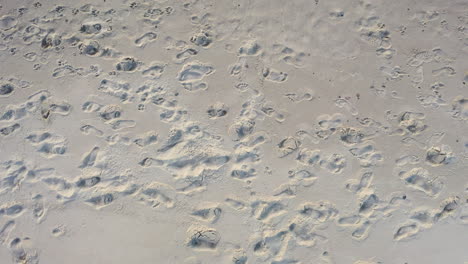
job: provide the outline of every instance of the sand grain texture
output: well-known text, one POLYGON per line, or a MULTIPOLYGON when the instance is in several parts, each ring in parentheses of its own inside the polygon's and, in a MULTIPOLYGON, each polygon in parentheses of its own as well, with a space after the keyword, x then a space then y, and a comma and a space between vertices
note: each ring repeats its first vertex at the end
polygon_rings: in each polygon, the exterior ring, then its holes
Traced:
POLYGON ((241 1, 128 1, 124 0, 74 1, 0 0, 0 263, 91 263, 245 264, 260 263, 283 264, 336 263, 468 263, 468 2, 456 0, 400 1, 275 0, 241 1))

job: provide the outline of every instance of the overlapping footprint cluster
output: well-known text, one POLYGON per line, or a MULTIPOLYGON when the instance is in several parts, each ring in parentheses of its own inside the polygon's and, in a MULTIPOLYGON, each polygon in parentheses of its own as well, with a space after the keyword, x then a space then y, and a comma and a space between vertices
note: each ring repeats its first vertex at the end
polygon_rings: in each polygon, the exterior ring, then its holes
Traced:
MULTIPOLYGON (((348 250, 380 243, 382 251, 431 239, 427 233, 440 227, 456 227, 467 232, 468 218, 468 78, 467 65, 468 29, 467 2, 459 1, 403 4, 385 1, 255 1, 108 1, 7 1, 0 3, 0 225, 0 263, 53 263, 41 258, 45 246, 25 226, 48 230, 51 239, 75 239, 76 225, 63 221, 50 228, 49 218, 68 214, 66 208, 85 207, 92 217, 107 212, 117 218, 125 216, 127 208, 136 208, 156 221, 165 214, 184 232, 174 234, 173 258, 169 260, 157 251, 153 252, 151 263, 274 263, 412 263, 424 254, 402 255, 395 261, 393 253, 348 250)), ((468 255, 459 250, 452 263, 468 262, 468 255)), ((166 243, 165 237, 155 237, 155 247, 166 243)))

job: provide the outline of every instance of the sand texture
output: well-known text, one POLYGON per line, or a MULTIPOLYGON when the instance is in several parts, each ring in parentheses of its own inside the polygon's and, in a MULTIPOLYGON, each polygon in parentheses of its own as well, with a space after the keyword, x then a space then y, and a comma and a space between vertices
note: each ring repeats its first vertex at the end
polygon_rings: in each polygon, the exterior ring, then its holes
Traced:
POLYGON ((468 0, 228 0, 192 0, 172 1, 150 0, 0 0, 0 264, 263 264, 468 264, 468 0))

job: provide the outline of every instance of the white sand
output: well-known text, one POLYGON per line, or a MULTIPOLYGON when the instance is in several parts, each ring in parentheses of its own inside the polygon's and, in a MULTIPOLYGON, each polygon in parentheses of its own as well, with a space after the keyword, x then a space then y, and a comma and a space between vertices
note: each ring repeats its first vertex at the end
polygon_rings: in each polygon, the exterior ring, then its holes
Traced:
POLYGON ((245 0, 235 1, 122 1, 118 0, 82 1, 47 1, 1 0, 0 13, 0 263, 90 264, 95 263, 183 264, 218 263, 248 264, 257 263, 287 264, 344 263, 468 263, 468 2, 459 0, 395 1, 300 1, 245 0))

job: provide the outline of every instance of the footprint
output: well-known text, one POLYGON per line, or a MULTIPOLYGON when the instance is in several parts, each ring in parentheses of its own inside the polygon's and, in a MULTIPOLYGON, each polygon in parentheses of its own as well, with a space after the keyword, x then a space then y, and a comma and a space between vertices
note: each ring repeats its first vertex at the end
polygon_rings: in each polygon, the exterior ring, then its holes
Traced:
POLYGON ((289 176, 290 178, 294 178, 298 180, 301 182, 303 181, 302 185, 305 187, 309 187, 313 185, 317 179, 317 176, 313 173, 309 171, 304 169, 299 169, 301 170, 293 170, 289 171, 289 176))
POLYGON ((459 197, 455 196, 456 197, 450 197, 446 199, 442 202, 441 208, 434 216, 434 222, 437 222, 449 216, 454 214, 456 212, 460 205, 460 201, 459 197))
POLYGON ((42 49, 47 50, 53 48, 59 48, 62 42, 62 36, 52 32, 49 32, 42 40, 40 45, 42 49))
POLYGON ((284 82, 287 80, 288 74, 284 72, 279 71, 271 68, 264 68, 262 74, 265 79, 269 81, 279 83, 284 82))
POLYGON ((17 18, 14 17, 9 15, 5 15, 0 18, 0 29, 5 30, 3 31, 9 30, 15 27, 18 23, 18 22, 17 18))
POLYGON ((415 155, 405 155, 395 160, 396 165, 401 167, 407 164, 414 164, 412 165, 419 163, 420 159, 415 155))
POLYGON ((208 47, 213 41, 213 37, 211 33, 207 32, 199 32, 191 37, 190 41, 194 44, 198 46, 204 47, 208 47))
POLYGON ((330 172, 335 174, 339 174, 343 171, 347 164, 347 162, 344 156, 336 153, 331 155, 326 159, 321 160, 319 163, 322 168, 324 168, 330 172))
POLYGON ((212 104, 207 111, 208 117, 211 118, 218 118, 226 116, 228 112, 228 109, 224 104, 220 103, 214 103, 216 104, 212 104))
POLYGON ((21 126, 17 123, 14 123, 14 124, 0 128, 0 134, 4 136, 8 136, 13 134, 19 130, 21 126))
POLYGON ((367 172, 363 172, 359 181, 355 180, 350 180, 346 185, 346 189, 354 193, 359 193, 365 190, 366 189, 368 189, 373 178, 373 172, 369 171, 365 171, 367 172))
POLYGON ((279 157, 282 158, 287 156, 298 150, 298 149, 301 144, 301 142, 295 138, 293 137, 287 137, 279 142, 277 146, 279 157))
POLYGON ((314 99, 314 96, 310 93, 306 92, 301 95, 296 93, 288 93, 284 95, 286 97, 293 102, 298 103, 304 101, 310 101, 314 99))
POLYGON ((157 36, 157 34, 153 32, 148 32, 146 33, 145 33, 136 39, 134 42, 136 45, 137 46, 142 48, 144 47, 148 44, 156 40, 157 36))
POLYGON ((142 71, 142 75, 146 78, 153 79, 151 80, 156 80, 160 78, 162 75, 165 69, 165 65, 161 63, 157 63, 150 66, 142 71))
POLYGON ((445 75, 446 76, 452 76, 456 74, 456 72, 454 68, 449 66, 444 66, 444 67, 432 70, 432 75, 435 76, 445 75))
POLYGON ((34 202, 33 206, 32 207, 32 215, 34 219, 35 219, 37 223, 41 223, 45 218, 47 214, 47 209, 44 205, 44 202, 41 195, 37 195, 32 198, 34 202))
POLYGON ((418 134, 424 131, 427 127, 424 123, 425 115, 422 113, 408 112, 404 112, 400 115, 399 120, 399 125, 404 128, 409 132, 412 134, 418 134))
POLYGON ((26 263, 30 264, 28 263, 38 264, 39 262, 39 255, 37 251, 37 250, 26 249, 22 248, 16 248, 12 250, 11 249, 12 258, 14 262, 19 264, 26 263))
POLYGON ((321 158, 321 155, 320 150, 311 150, 307 148, 304 148, 300 150, 296 159, 299 162, 305 165, 313 166, 314 165, 318 164, 321 158))
POLYGON ((416 224, 412 223, 411 224, 407 224, 402 226, 398 228, 393 237, 395 241, 396 240, 398 241, 402 240, 406 240, 410 238, 415 236, 419 232, 419 228, 416 224))
POLYGON ((318 116, 316 120, 320 128, 331 131, 333 133, 337 131, 337 129, 341 128, 345 119, 346 118, 342 115, 338 113, 333 113, 335 114, 329 115, 327 114, 318 116))
POLYGON ((24 212, 24 208, 23 205, 19 204, 12 204, 14 205, 9 205, 5 206, 0 209, 0 215, 4 215, 13 218, 15 218, 19 216, 24 212))
POLYGON ((245 66, 246 64, 245 60, 239 60, 239 61, 229 66, 228 72, 234 77, 234 76, 238 76, 242 73, 243 69, 248 68, 245 66))
POLYGON ((284 62, 297 68, 302 68, 305 66, 306 62, 306 57, 311 55, 303 52, 298 52, 289 47, 288 47, 281 45, 276 44, 272 47, 276 50, 277 56, 279 56, 284 62))
POLYGON ((104 47, 100 53, 99 56, 103 58, 115 59, 121 57, 122 55, 122 53, 114 49, 106 47, 104 47))
POLYGON ((203 227, 193 227, 188 231, 190 236, 188 240, 187 245, 192 248, 198 250, 212 250, 216 249, 221 239, 220 234, 214 229, 203 227))
POLYGON ((377 56, 389 60, 395 55, 397 51, 395 49, 391 48, 387 48, 379 47, 378 49, 377 47, 376 54, 377 56))
POLYGON ((119 98, 122 103, 128 103, 133 101, 134 97, 131 93, 130 89, 130 85, 128 83, 120 82, 105 79, 103 80, 102 80, 97 90, 115 97, 119 98))
POLYGON ((322 223, 332 220, 337 216, 339 212, 333 204, 327 201, 320 201, 316 203, 305 203, 299 206, 299 211, 300 215, 305 216, 315 224, 322 223))
POLYGON ((251 204, 252 210, 252 212, 258 220, 262 221, 266 221, 272 218, 276 217, 285 213, 286 206, 284 205, 279 201, 256 201, 251 204))
POLYGON ((136 122, 133 120, 115 120, 108 123, 110 124, 112 129, 116 131, 124 129, 132 128, 136 126, 136 122))
POLYGON ((163 184, 155 182, 141 188, 138 196, 140 201, 154 208, 164 207, 167 209, 173 208, 175 205, 175 194, 173 188, 168 185, 163 184))
POLYGON ((364 199, 360 205, 359 210, 359 214, 366 215, 371 215, 371 214, 376 206, 377 206, 379 202, 379 198, 374 194, 370 194, 364 199))
MULTIPOLYGON (((231 171, 231 177, 242 180, 247 180, 255 177, 257 173, 256 174, 256 170, 253 168, 247 169, 247 167, 246 167, 242 169, 235 169, 231 171)), ((245 164, 244 166, 246 166, 245 164)))
POLYGON ((435 166, 444 165, 452 163, 454 159, 453 154, 451 151, 450 147, 446 145, 442 145, 441 147, 431 147, 427 150, 426 155, 426 160, 430 165, 435 166))
POLYGON ((68 198, 72 196, 74 192, 72 184, 63 178, 59 177, 51 176, 52 177, 43 178, 42 181, 51 190, 55 191, 58 195, 57 194, 57 199, 68 198))
POLYGON ((86 101, 82 106, 82 111, 84 111, 86 113, 99 112, 104 106, 98 103, 91 101, 86 101))
POLYGON ((53 134, 49 132, 35 132, 26 137, 26 138, 32 145, 36 147, 37 151, 44 156, 48 158, 51 158, 55 156, 64 155, 67 151, 67 142, 65 138, 61 136, 53 134))
POLYGON ((55 237, 60 237, 64 235, 65 235, 66 231, 66 227, 63 225, 59 225, 52 229, 51 234, 55 237))
POLYGON ((335 100, 335 104, 337 107, 346 109, 351 115, 358 115, 358 112, 355 106, 346 98, 339 98, 335 100))
POLYGON ((93 177, 84 178, 80 178, 75 184, 78 188, 88 188, 92 187, 96 185, 100 182, 101 182, 101 177, 97 176, 93 176, 93 177))
POLYGON ((199 62, 195 61, 184 65, 182 69, 179 73, 179 75, 178 80, 183 83, 188 82, 193 82, 202 80, 204 77, 214 72, 214 68, 211 66, 203 64, 199 62))
POLYGON ((182 130, 178 129, 174 129, 169 132, 168 139, 164 145, 156 151, 161 152, 166 152, 170 150, 182 142, 183 142, 184 138, 184 135, 182 130))
POLYGON ((371 224, 372 223, 368 220, 366 220, 358 227, 352 232, 352 236, 354 239, 361 240, 365 239, 367 236, 368 235, 371 224))
POLYGON ((198 62, 199 61, 193 61, 195 62, 190 62, 184 65, 181 71, 179 72, 178 77, 179 82, 183 85, 186 90, 192 91, 203 90, 207 88, 207 84, 201 81, 207 76, 213 73, 216 70, 212 66, 198 62))
POLYGON ((468 215, 462 215, 458 218, 461 220, 461 223, 466 224, 468 224, 468 215))
POLYGON ((13 190, 17 189, 21 182, 25 180, 26 175, 27 171, 27 168, 23 161, 17 160, 11 160, 4 162, 0 163, 1 167, 0 166, 0 171, 5 176, 0 179, 0 193, 4 194, 4 193, 13 191, 13 190))
POLYGON ((12 239, 10 243, 10 248, 14 248, 20 246, 21 242, 21 239, 19 237, 15 237, 17 238, 12 239))
POLYGON ((242 43, 241 47, 239 49, 239 56, 257 56, 260 52, 262 49, 260 45, 255 41, 254 40, 250 40, 242 43))
POLYGON ((100 137, 104 135, 104 133, 103 131, 99 129, 94 126, 90 125, 82 125, 84 126, 80 127, 80 131, 86 135, 94 134, 99 137, 100 137))
POLYGON ((457 119, 464 120, 468 120, 468 98, 466 98, 462 96, 456 96, 452 102, 452 107, 451 111, 452 117, 457 119))
POLYGON ((422 65, 415 70, 415 71, 411 79, 412 83, 413 82, 415 87, 419 87, 424 80, 424 73, 422 65))
POLYGON ((233 256, 232 259, 232 263, 235 264, 247 264, 248 258, 247 256, 233 256))
POLYGON ((191 215, 196 218, 201 220, 206 221, 213 223, 217 222, 221 216, 222 212, 221 208, 217 206, 205 206, 201 209, 198 209, 194 211, 193 211, 191 215))
POLYGON ((166 110, 162 110, 159 116, 160 120, 167 123, 175 122, 179 121, 184 118, 183 117, 187 115, 188 112, 185 110, 176 110, 178 109, 173 110, 165 109, 166 110))
POLYGON ((433 213, 428 210, 424 210, 418 209, 420 210, 416 210, 411 213, 410 219, 416 221, 423 226, 427 228, 433 225, 433 213))
POLYGON ((352 145, 357 144, 362 142, 366 137, 362 132, 357 129, 349 127, 345 127, 347 128, 341 128, 339 132, 340 134, 340 140, 344 142, 344 143, 348 145, 352 145))
POLYGON ((98 154, 100 149, 99 147, 94 147, 90 152, 83 157, 81 164, 79 167, 79 168, 84 169, 82 168, 90 167, 94 166, 98 154))
POLYGON ((441 95, 421 94, 422 95, 418 95, 417 98, 420 104, 424 107, 429 107, 437 109, 438 108, 447 104, 446 101, 441 98, 441 95))
POLYGON ((120 144, 129 146, 132 142, 132 139, 124 134, 117 134, 119 133, 111 135, 110 135, 105 138, 105 139, 109 145, 120 144))
POLYGON ((349 149, 349 152, 355 157, 359 160, 361 167, 372 167, 376 165, 383 160, 382 154, 374 149, 373 142, 370 142, 372 143, 366 145, 352 148, 349 149))
POLYGON ((283 196, 292 197, 296 196, 297 190, 297 186, 293 184, 283 184, 274 190, 274 195, 272 196, 283 196))
POLYGON ((408 186, 416 190, 424 192, 426 195, 434 197, 438 195, 441 191, 444 185, 442 181, 436 178, 430 179, 428 171, 422 168, 414 168, 409 171, 405 172, 405 171, 400 172, 400 176, 405 182, 408 186))
POLYGON ((245 138, 254 132, 255 125, 255 121, 250 119, 242 118, 233 123, 229 128, 228 134, 229 132, 230 137, 236 141, 241 140, 245 138))
POLYGON ((339 218, 337 221, 338 224, 344 226, 354 226, 360 223, 361 221, 361 217, 357 215, 351 215, 353 216, 348 216, 339 218))
POLYGON ((103 27, 102 24, 101 24, 97 22, 89 22, 82 24, 79 31, 84 34, 96 34, 100 33, 103 27))
POLYGON ((139 165, 143 166, 144 167, 149 167, 153 165, 158 166, 160 166, 159 167, 164 165, 164 161, 156 159, 151 158, 149 157, 145 157, 140 163, 139 161, 139 165))
POLYGON ((184 63, 184 62, 193 57, 197 55, 198 53, 199 52, 195 49, 191 48, 187 48, 181 52, 177 53, 174 59, 173 60, 178 64, 184 63))
POLYGON ((95 196, 85 201, 85 203, 90 205, 94 207, 95 209, 99 209, 104 207, 107 206, 112 203, 115 199, 114 195, 110 193, 105 194, 96 196, 95 196))
POLYGON ((380 70, 390 78, 393 80, 399 80, 403 78, 404 77, 410 76, 407 72, 403 71, 400 66, 396 66, 392 67, 391 67, 384 66, 380 67, 380 70))
POLYGON ((271 256, 275 257, 279 255, 286 250, 288 233, 287 231, 273 231, 266 234, 259 242, 255 243, 253 250, 255 254, 260 254, 268 252, 271 256))
POLYGON ((136 70, 142 64, 134 59, 135 58, 129 57, 125 57, 127 58, 123 58, 120 62, 115 65, 116 70, 119 71, 128 72, 132 72, 136 70))
POLYGON ((11 95, 14 92, 15 88, 12 84, 6 83, 0 85, 0 97, 7 97, 11 95))
POLYGON ((8 220, 0 229, 0 244, 4 244, 8 238, 12 230, 15 228, 16 224, 14 220, 8 220))
POLYGON ((48 119, 51 114, 57 114, 62 116, 66 116, 70 113, 72 109, 70 104, 66 102, 56 103, 48 102, 47 104, 43 104, 41 108, 41 114, 44 119, 48 119))
POLYGON ((111 120, 120 118, 123 112, 122 108, 120 106, 116 105, 107 105, 100 108, 98 113, 100 118, 101 118, 106 122, 111 120))
POLYGON ((3 113, 0 113, 0 122, 5 121, 13 121, 22 119, 26 117, 31 114, 34 114, 39 109, 43 102, 50 98, 50 92, 44 90, 35 93, 28 97, 27 101, 23 103, 15 105, 7 105, 3 113))
POLYGON ((140 136, 136 139, 134 141, 135 144, 142 148, 156 143, 158 139, 158 134, 154 131, 150 131, 140 136))
POLYGON ((81 54, 84 54, 91 57, 101 55, 103 51, 101 48, 100 44, 96 41, 92 40, 88 40, 83 42, 78 45, 78 49, 79 49, 81 54))

